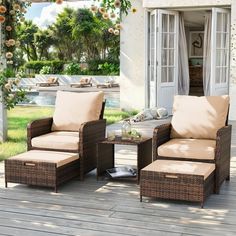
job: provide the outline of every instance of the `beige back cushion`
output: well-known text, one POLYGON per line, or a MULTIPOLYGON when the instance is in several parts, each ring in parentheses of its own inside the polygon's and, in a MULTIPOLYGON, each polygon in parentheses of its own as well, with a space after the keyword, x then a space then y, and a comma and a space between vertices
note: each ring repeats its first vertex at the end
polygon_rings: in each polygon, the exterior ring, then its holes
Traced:
POLYGON ((55 76, 52 80, 52 83, 54 83, 58 82, 58 78, 56 77, 55 76))
POLYGON ((104 95, 103 92, 79 93, 73 92, 68 92, 58 91, 57 93, 55 109, 53 117, 52 131, 78 131, 82 123, 94 120, 98 120, 101 112, 104 95))
POLYGON ((53 77, 49 77, 47 80, 48 83, 53 83, 54 78, 53 77))
POLYGON ((171 138, 187 138, 216 139, 216 134, 218 129, 223 127, 226 122, 229 104, 229 95, 219 96, 208 96, 204 97, 186 96, 181 96, 179 95, 174 97, 173 112, 173 117, 171 122, 172 126, 171 134, 171 138))

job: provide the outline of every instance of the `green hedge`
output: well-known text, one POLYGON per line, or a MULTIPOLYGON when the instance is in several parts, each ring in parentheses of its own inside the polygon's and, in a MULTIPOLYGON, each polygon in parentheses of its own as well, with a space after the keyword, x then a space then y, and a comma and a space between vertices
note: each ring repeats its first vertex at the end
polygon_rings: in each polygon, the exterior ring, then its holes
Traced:
POLYGON ((63 67, 65 62, 64 61, 54 60, 52 61, 32 61, 25 63, 24 68, 27 69, 34 70, 35 73, 40 73, 40 70, 44 67, 50 67, 51 71, 49 71, 53 74, 59 74, 63 71, 63 67))
POLYGON ((91 74, 98 75, 119 75, 119 61, 115 61, 103 60, 99 59, 97 60, 92 60, 88 62, 88 70, 89 70, 91 74))

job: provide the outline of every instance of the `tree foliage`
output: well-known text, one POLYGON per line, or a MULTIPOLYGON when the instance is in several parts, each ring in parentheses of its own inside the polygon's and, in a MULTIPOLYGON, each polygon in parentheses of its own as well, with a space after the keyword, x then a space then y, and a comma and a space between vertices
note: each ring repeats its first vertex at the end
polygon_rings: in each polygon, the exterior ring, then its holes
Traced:
MULTIPOLYGON (((95 60, 119 61, 119 36, 110 33, 106 30, 115 23, 110 20, 105 20, 99 12, 94 15, 87 9, 79 9, 75 10, 70 8, 65 8, 57 17, 55 22, 46 29, 41 29, 31 21, 26 21, 17 28, 18 38, 21 43, 21 52, 19 52, 15 55, 23 56, 28 61, 53 60, 59 60, 70 63, 74 62, 78 63, 83 62, 89 62, 95 60)), ((23 61, 18 59, 18 64, 23 63, 23 61)))

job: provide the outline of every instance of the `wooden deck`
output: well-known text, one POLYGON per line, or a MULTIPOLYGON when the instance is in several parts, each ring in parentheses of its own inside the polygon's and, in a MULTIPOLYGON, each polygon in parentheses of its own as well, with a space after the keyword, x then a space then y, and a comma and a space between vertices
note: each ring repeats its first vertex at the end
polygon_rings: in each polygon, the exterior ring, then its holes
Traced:
MULTIPOLYGON (((50 189, 25 186, 25 185, 10 184, 8 189, 4 189, 4 178, 3 163, 0 164, 0 235, 19 235, 23 236, 54 235, 71 235, 90 236, 97 235, 101 236, 130 235, 145 235, 150 236, 169 235, 173 236, 206 235, 222 236, 231 235, 236 235, 236 226, 235 222, 236 216, 236 124, 235 122, 232 142, 231 181, 223 184, 219 195, 211 195, 206 202, 204 209, 199 208, 199 204, 193 203, 153 200, 155 199, 144 198, 144 202, 139 203, 139 186, 132 182, 104 181, 96 181, 95 172, 91 172, 86 178, 85 181, 73 180, 59 188, 59 193, 55 194, 50 189)), ((134 163, 135 159, 135 149, 124 150, 123 147, 118 147, 116 151, 118 163, 134 163)))

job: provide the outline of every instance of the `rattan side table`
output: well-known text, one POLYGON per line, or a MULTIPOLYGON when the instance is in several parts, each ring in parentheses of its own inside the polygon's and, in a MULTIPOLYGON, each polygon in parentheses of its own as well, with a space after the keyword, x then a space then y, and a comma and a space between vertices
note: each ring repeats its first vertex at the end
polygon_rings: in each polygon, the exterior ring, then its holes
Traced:
POLYGON ((103 176, 106 170, 115 167, 114 154, 114 145, 136 145, 137 147, 137 174, 136 179, 138 184, 139 183, 140 175, 140 170, 152 162, 152 138, 143 138, 140 140, 124 140, 120 137, 116 136, 114 140, 110 140, 106 139, 102 141, 97 144, 97 178, 98 180, 100 176, 103 176))

